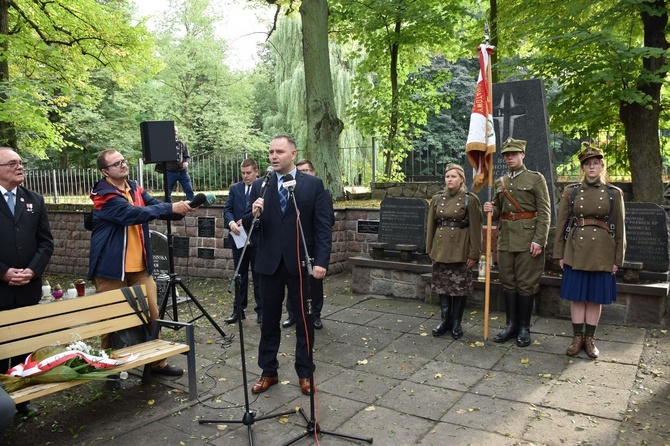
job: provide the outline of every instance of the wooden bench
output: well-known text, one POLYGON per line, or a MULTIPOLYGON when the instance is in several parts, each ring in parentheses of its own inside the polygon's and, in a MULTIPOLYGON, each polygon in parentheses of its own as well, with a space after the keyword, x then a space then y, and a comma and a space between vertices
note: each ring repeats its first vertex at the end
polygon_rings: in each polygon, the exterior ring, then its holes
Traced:
MULTIPOLYGON (((141 325, 142 323, 120 289, 79 298, 3 311, 0 314, 0 359, 10 358, 23 353, 28 354, 40 348, 56 344, 68 345, 75 340, 86 340, 108 333, 141 325)), ((153 325, 152 340, 111 352, 116 355, 134 353, 139 356, 134 360, 109 370, 115 373, 143 366, 142 382, 149 382, 151 363, 177 354, 186 353, 190 400, 195 400, 197 396, 195 365, 194 329, 192 324, 173 321, 157 320, 153 325), (165 326, 175 329, 185 328, 187 344, 155 339, 160 329, 165 326)), ((88 382, 88 380, 73 380, 64 382, 41 384, 31 384, 10 394, 16 404, 47 395, 88 382)))

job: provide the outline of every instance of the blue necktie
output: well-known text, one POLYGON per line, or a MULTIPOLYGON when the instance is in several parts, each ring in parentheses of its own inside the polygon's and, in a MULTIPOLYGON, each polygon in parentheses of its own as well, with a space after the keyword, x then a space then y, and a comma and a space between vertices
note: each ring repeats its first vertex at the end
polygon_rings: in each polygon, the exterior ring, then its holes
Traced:
POLYGON ((13 215, 14 215, 15 207, 14 196, 13 192, 9 191, 4 194, 7 196, 7 204, 12 214, 13 215))
POLYGON ((287 189, 283 187, 283 181, 284 177, 282 176, 279 180, 278 185, 279 183, 279 191, 280 205, 282 213, 282 215, 285 211, 287 205, 288 197, 288 191, 287 189))

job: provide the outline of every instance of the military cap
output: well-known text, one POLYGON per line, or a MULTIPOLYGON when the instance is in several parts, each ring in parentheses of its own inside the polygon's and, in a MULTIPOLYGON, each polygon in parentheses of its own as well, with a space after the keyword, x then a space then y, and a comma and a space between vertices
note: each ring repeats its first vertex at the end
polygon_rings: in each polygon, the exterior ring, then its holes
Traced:
POLYGON ((445 173, 450 170, 456 170, 458 171, 460 176, 463 177, 465 176, 463 167, 457 164, 453 163, 449 163, 445 168, 445 173))
POLYGON ((577 156, 581 165, 584 161, 588 159, 593 158, 603 159, 603 150, 597 147, 591 146, 588 142, 584 142, 581 149, 577 156))
POLYGON ((501 153, 514 152, 525 152, 526 146, 526 140, 517 140, 510 137, 502 144, 501 153))

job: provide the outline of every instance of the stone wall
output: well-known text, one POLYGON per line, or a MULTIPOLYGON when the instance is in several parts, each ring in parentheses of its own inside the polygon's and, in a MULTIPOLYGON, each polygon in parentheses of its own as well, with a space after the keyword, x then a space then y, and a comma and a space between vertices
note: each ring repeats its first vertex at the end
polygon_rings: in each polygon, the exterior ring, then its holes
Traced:
MULTIPOLYGON (((182 278, 194 277, 203 278, 231 278, 234 271, 234 264, 231 250, 224 247, 224 240, 228 231, 224 229, 223 206, 216 205, 209 207, 201 207, 193 214, 171 224, 172 235, 189 237, 189 258, 175 257, 175 272, 182 278), (215 237, 198 237, 198 217, 211 217, 215 219, 215 237), (198 258, 198 248, 214 248, 214 259, 206 259, 198 258)), ((70 276, 74 279, 85 277, 88 271, 88 261, 90 245, 90 232, 85 230, 83 222, 85 214, 91 210, 91 206, 85 205, 48 204, 49 218, 55 244, 55 251, 45 274, 70 276)), ((374 234, 360 234, 356 232, 358 220, 379 220, 379 209, 347 208, 335 208, 335 223, 332 234, 332 248, 329 273, 337 273, 350 268, 347 261, 350 256, 369 252, 368 243, 375 242, 378 237, 374 234)), ((167 224, 163 221, 155 221, 150 224, 150 229, 166 234, 167 224)))

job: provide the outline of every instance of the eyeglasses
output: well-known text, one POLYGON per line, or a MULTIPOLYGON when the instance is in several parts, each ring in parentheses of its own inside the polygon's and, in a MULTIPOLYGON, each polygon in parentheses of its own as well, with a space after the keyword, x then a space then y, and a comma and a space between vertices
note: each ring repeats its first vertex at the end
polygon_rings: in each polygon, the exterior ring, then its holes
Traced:
POLYGON ((28 162, 20 161, 12 161, 4 164, 0 164, 0 166, 5 166, 15 169, 19 166, 24 167, 26 167, 27 163, 28 162))
POLYGON ((122 165, 127 165, 128 163, 128 161, 124 159, 109 165, 104 168, 116 167, 114 168, 116 168, 122 165))
POLYGON ((309 168, 305 169, 299 169, 297 170, 303 173, 306 173, 313 172, 313 170, 309 168))
POLYGON ((588 161, 590 162, 585 162, 581 165, 584 167, 593 167, 600 166, 602 162, 598 161, 588 161))

